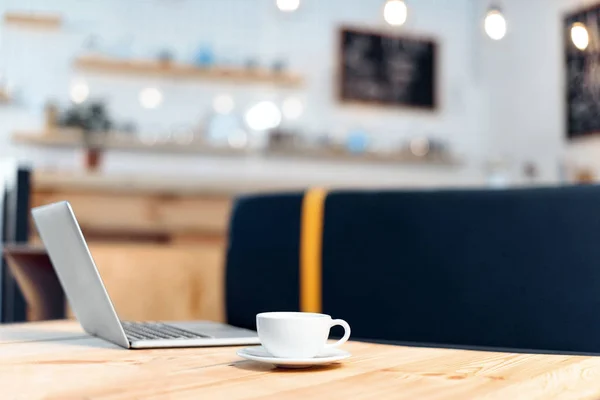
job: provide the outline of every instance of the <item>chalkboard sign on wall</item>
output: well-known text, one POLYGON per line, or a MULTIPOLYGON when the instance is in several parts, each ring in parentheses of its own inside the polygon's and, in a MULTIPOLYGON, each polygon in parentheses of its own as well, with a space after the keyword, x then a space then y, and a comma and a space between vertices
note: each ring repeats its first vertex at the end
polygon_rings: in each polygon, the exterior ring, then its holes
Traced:
POLYGON ((392 106, 404 106, 436 109, 437 61, 437 45, 434 41, 427 39, 393 35, 348 28, 342 28, 341 33, 341 50, 340 61, 339 94, 342 102, 350 102, 367 103, 392 106))
POLYGON ((595 6, 569 15, 564 19, 564 41, 566 66, 565 70, 566 78, 567 134, 568 138, 575 138, 600 133, 600 41, 597 36, 600 31, 600 4, 595 6), (586 26, 589 33, 589 46, 583 50, 578 49, 571 38, 571 29, 575 23, 582 23, 586 26))

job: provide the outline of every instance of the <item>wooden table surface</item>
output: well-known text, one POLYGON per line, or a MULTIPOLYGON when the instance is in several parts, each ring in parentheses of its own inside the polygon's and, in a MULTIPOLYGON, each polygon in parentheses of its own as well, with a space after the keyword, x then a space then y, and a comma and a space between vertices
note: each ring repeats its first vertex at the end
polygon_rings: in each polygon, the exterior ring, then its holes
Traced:
POLYGON ((324 368, 304 370, 284 370, 241 359, 235 355, 236 348, 212 348, 145 350, 125 350, 83 333, 76 322, 61 321, 0 326, 0 399, 139 399, 310 399, 314 398, 377 399, 577 399, 600 399, 600 357, 556 355, 538 355, 379 345, 354 342, 343 346, 354 355, 345 362, 324 368))

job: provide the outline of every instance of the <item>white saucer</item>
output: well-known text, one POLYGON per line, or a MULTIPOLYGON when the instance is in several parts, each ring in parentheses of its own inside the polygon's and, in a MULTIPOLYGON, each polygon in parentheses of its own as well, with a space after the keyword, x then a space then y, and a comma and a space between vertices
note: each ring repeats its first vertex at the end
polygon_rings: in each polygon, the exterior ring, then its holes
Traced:
POLYGON ((280 358, 272 356, 263 346, 253 346, 237 351, 237 355, 243 358, 254 361, 272 364, 279 367, 286 368, 306 368, 314 366, 318 366, 327 365, 350 357, 352 355, 349 352, 334 348, 325 350, 314 358, 280 358))

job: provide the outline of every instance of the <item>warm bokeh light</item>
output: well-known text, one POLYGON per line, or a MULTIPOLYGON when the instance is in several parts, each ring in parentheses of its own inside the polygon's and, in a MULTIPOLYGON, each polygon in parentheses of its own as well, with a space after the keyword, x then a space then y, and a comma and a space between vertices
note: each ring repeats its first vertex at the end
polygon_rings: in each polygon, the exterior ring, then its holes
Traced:
POLYGON ((149 109, 153 109, 158 107, 162 103, 163 97, 161 91, 156 88, 145 88, 140 92, 139 97, 140 104, 145 108, 149 109))
POLYGON ((88 84, 82 80, 77 80, 72 83, 70 89, 70 98, 74 103, 79 104, 83 103, 88 97, 90 92, 88 84))
POLYGON ((286 119, 291 120, 295 120, 301 117, 304 111, 304 105, 302 101, 297 98, 291 97, 286 99, 285 99, 282 105, 282 109, 283 115, 286 119))
POLYGON ((488 12, 485 19, 484 25, 485 31, 490 38, 494 40, 501 40, 506 35, 507 29, 507 25, 506 20, 503 14, 497 9, 493 9, 488 12))
POLYGON ((589 42, 589 35, 588 31, 586 27, 583 23, 578 22, 572 25, 571 32, 571 38, 574 45, 580 50, 584 50, 588 48, 589 42))
POLYGON ((410 144, 410 149, 413 154, 414 155, 418 157, 422 157, 426 156, 429 152, 430 148, 430 144, 428 139, 424 137, 420 137, 412 140, 410 144))
POLYGON ((387 23, 393 26, 398 26, 402 25, 406 22, 408 13, 407 7, 404 1, 400 0, 388 0, 384 7, 384 18, 387 23))
POLYGON ((291 12, 295 11, 299 8, 300 4, 300 0, 277 0, 276 3, 279 10, 286 12, 291 12))
POLYGON ((173 140, 177 143, 181 145, 188 145, 192 143, 195 139, 195 135, 194 130, 190 128, 184 125, 185 126, 178 126, 174 127, 171 131, 171 136, 173 140))
POLYGON ((257 131, 263 131, 276 128, 282 123, 282 113, 275 103, 268 101, 262 101, 253 106, 246 112, 245 119, 246 123, 250 129, 257 131))
POLYGON ((227 139, 229 144, 232 148, 236 148, 240 149, 246 147, 248 143, 248 134, 244 131, 240 129, 239 130, 235 130, 232 134, 229 135, 227 139))
POLYGON ((230 95, 222 94, 215 97, 213 101, 213 109, 216 113, 221 114, 228 114, 233 111, 235 107, 235 103, 233 99, 230 95))

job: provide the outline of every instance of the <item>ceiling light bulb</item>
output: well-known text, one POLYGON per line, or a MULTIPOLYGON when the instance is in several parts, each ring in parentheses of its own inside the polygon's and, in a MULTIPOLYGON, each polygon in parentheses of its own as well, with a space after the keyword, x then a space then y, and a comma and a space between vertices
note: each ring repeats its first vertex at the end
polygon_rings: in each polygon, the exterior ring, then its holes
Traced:
POLYGON ((245 119, 246 123, 252 130, 259 131, 265 131, 279 127, 282 121, 282 115, 280 110, 274 102, 266 101, 262 101, 253 106, 246 112, 245 119))
POLYGON ((583 23, 578 22, 574 23, 571 29, 571 38, 575 47, 582 51, 586 49, 589 44, 589 35, 588 31, 586 27, 583 23))
POLYGON ((399 26, 403 25, 406 21, 408 12, 406 4, 403 0, 388 0, 384 7, 384 18, 386 22, 390 25, 395 26, 399 26))
POLYGON ((504 16, 499 9, 491 9, 487 14, 485 18, 484 25, 485 31, 490 38, 494 40, 501 40, 506 35, 507 29, 507 25, 506 20, 504 16))
POLYGON ((285 12, 291 12, 295 11, 299 8, 300 4, 300 0, 277 0, 276 3, 279 10, 285 12))
POLYGON ((76 104, 80 104, 84 102, 88 98, 89 94, 89 87, 86 82, 81 80, 82 81, 75 81, 71 84, 70 91, 70 99, 76 104))
POLYGON ((301 117, 304 111, 304 106, 301 100, 297 98, 290 97, 290 98, 285 99, 282 105, 282 111, 285 118, 289 120, 295 120, 301 117))
POLYGON ((154 109, 158 107, 162 103, 163 97, 161 91, 156 88, 146 88, 140 91, 139 97, 139 101, 142 107, 149 109, 154 109))
POLYGON ((229 95, 223 94, 214 98, 213 103, 213 110, 218 114, 227 114, 231 113, 234 109, 235 105, 233 98, 229 95))

